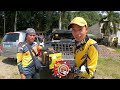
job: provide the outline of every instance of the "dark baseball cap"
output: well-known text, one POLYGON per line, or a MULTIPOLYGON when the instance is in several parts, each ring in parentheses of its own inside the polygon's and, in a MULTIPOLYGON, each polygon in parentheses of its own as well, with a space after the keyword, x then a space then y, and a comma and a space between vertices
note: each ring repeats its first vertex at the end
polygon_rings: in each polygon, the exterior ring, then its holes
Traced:
POLYGON ((32 28, 27 28, 26 33, 27 34, 36 34, 35 30, 32 28))

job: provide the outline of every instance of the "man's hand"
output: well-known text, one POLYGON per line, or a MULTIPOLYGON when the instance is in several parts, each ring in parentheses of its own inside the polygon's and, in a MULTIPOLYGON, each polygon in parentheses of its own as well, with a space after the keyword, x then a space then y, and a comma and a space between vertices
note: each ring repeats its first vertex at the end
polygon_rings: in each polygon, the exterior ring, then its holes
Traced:
POLYGON ((71 73, 78 74, 82 73, 81 72, 80 69, 76 67, 72 67, 71 69, 71 73))
POLYGON ((80 74, 81 72, 79 68, 75 67, 74 70, 75 75, 76 74, 80 74))
POLYGON ((26 76, 23 74, 21 74, 21 79, 26 79, 26 76))
POLYGON ((55 52, 55 50, 51 47, 47 49, 49 50, 47 51, 55 52))

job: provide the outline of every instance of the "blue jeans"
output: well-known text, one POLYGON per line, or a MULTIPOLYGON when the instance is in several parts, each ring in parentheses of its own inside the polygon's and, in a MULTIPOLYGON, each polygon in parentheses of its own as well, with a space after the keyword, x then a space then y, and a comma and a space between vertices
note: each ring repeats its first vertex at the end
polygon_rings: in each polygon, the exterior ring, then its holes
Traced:
POLYGON ((35 67, 33 66, 31 67, 27 68, 29 67, 25 68, 23 68, 23 73, 26 77, 26 79, 40 79, 40 71, 36 71, 35 67))
POLYGON ((26 76, 26 79, 40 79, 40 74, 38 72, 34 72, 36 73, 28 74, 24 75, 26 76))

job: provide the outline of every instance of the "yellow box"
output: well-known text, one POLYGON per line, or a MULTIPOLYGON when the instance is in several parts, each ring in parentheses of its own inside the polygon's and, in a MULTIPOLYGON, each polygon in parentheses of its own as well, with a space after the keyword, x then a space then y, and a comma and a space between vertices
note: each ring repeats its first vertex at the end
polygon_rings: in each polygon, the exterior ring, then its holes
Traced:
POLYGON ((51 62, 49 66, 49 69, 53 69, 54 68, 54 64, 57 63, 55 62, 62 59, 62 53, 55 53, 53 54, 49 54, 49 58, 51 59, 50 63, 51 62))

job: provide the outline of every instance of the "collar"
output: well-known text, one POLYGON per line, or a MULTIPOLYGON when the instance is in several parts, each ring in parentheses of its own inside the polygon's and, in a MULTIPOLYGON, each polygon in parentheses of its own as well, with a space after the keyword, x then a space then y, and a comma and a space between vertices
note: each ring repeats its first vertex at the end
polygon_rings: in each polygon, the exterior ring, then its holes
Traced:
POLYGON ((87 42, 89 39, 90 38, 86 35, 85 39, 83 39, 83 40, 79 42, 75 41, 76 48, 77 47, 82 45, 83 47, 87 42))
POLYGON ((25 40, 25 44, 28 44, 31 46, 35 43, 34 42, 29 44, 28 42, 26 41, 25 40))

